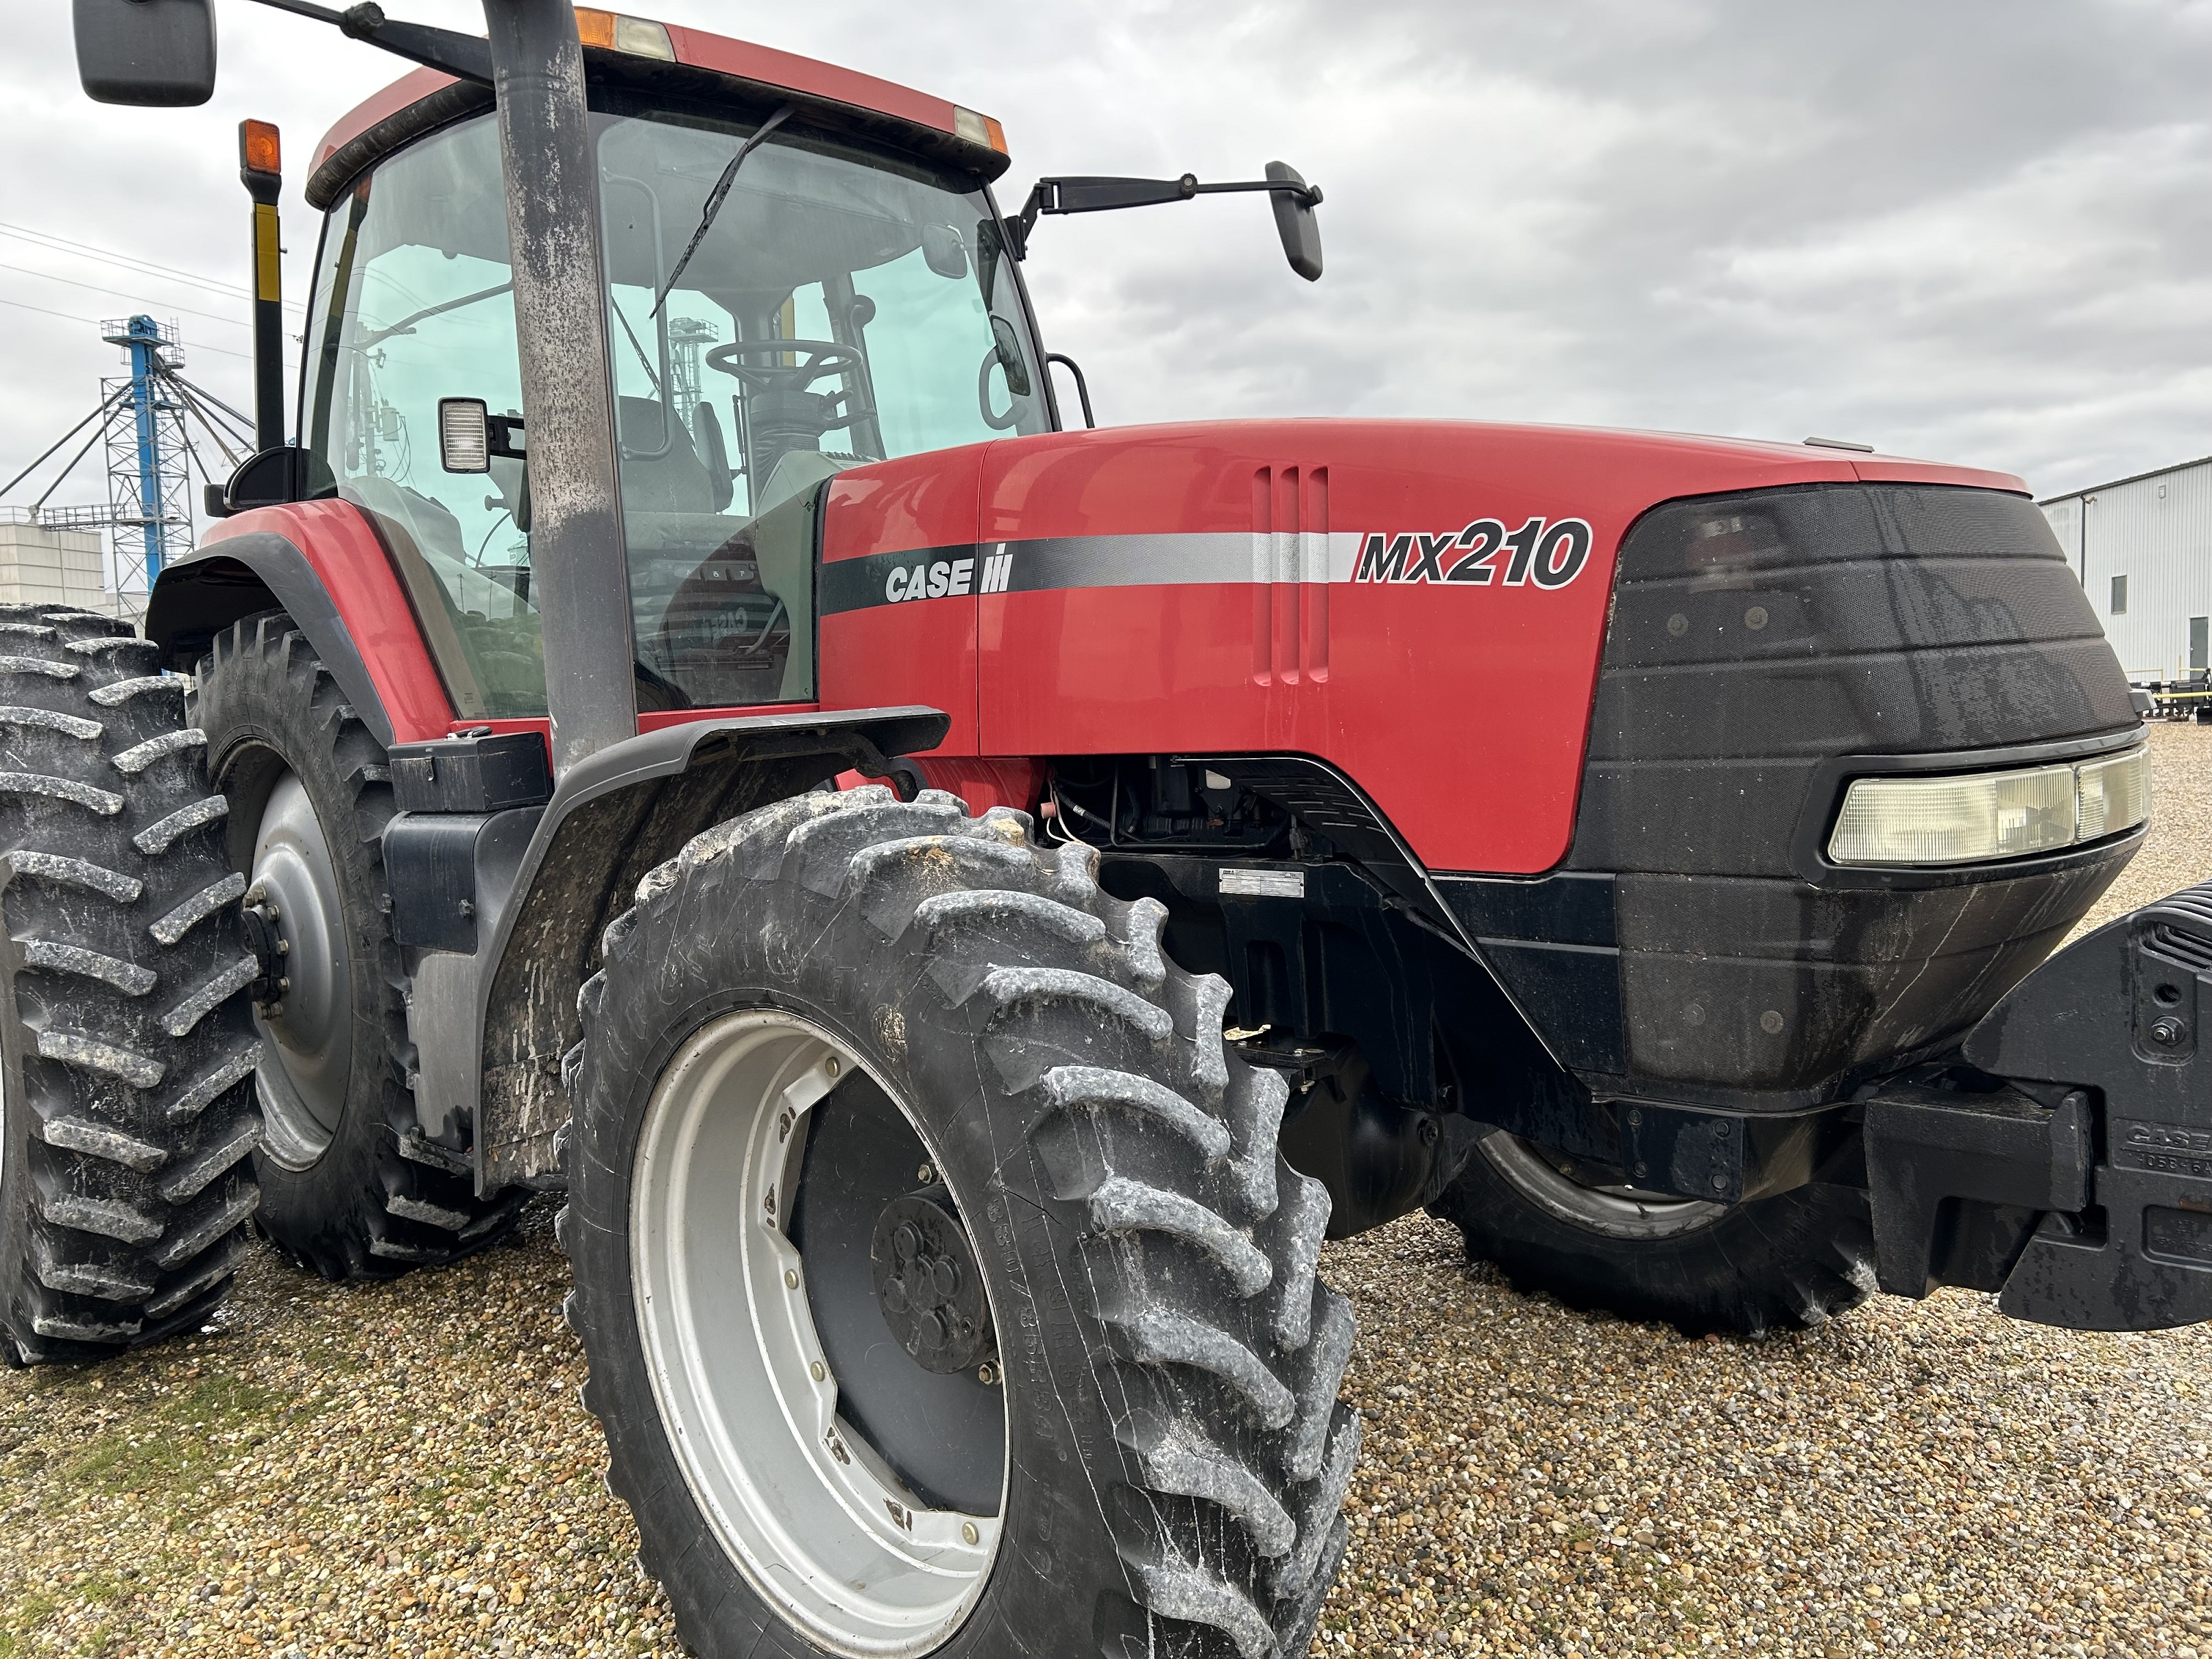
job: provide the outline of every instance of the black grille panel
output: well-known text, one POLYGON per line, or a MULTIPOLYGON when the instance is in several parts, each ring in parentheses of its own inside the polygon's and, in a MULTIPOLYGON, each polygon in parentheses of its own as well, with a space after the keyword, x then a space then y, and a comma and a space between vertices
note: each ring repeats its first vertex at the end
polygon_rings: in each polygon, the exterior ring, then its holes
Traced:
MULTIPOLYGON (((1529 981, 1523 1005, 1551 1011, 1556 1052, 1607 1060, 1618 1071, 1577 1067, 1603 1091, 1781 1105, 1836 1098, 1858 1079, 1925 1056, 1953 1040, 2057 943, 2109 883, 2138 837, 2021 866, 1871 878, 1820 868, 1804 828, 1826 825, 1849 773, 1844 759, 2007 750, 2124 735, 2138 726, 2118 665, 2041 514, 2026 499, 1985 489, 1872 484, 1816 486, 1668 503, 1644 515, 1623 544, 1568 869, 1613 875, 1619 1043, 1568 1041, 1577 1003, 1529 981)), ((1592 953, 1534 945, 1494 953, 1509 981, 1522 960, 1555 955, 1584 977, 1606 971, 1592 953)), ((1474 884, 1449 886, 1474 931, 1518 933, 1477 908, 1474 884)))
POLYGON ((1839 756, 1961 751, 2087 736, 2136 725, 2125 684, 2091 610, 2039 511, 2026 499, 1984 490, 1872 485, 1816 487, 1666 505, 1644 516, 1625 543, 1591 732, 1572 867, 1787 877, 1796 817, 1820 768, 1839 756))

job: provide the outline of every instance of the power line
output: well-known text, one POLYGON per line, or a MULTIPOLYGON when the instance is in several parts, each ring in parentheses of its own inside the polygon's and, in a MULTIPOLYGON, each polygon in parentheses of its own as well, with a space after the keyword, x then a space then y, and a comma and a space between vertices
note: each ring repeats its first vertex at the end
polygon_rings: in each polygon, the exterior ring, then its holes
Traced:
MULTIPOLYGON (((27 275, 88 290, 132 300, 141 300, 140 296, 131 291, 118 290, 0 261, 0 270, 27 275)), ((155 307, 240 327, 251 327, 250 322, 241 319, 206 313, 173 305, 155 307)))
MULTIPOLYGON (((220 293, 226 297, 252 300, 253 295, 246 285, 204 276, 118 252, 78 242, 45 231, 0 221, 0 234, 40 246, 118 265, 220 293)), ((300 301, 287 301, 287 307, 305 309, 300 301)))
MULTIPOLYGON (((7 305, 40 313, 98 327, 106 320, 64 313, 0 296, 0 305, 7 305)), ((203 344, 196 344, 191 349, 196 351, 210 351, 240 358, 249 362, 252 361, 251 354, 203 344)))

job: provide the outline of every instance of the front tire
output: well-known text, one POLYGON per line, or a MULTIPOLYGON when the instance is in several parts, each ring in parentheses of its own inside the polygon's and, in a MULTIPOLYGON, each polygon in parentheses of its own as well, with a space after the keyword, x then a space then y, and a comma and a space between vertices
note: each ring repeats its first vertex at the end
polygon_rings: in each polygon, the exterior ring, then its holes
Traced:
POLYGON ((514 1190, 477 1199, 465 1150, 444 1146, 422 1134, 412 1097, 405 963, 388 926, 380 836, 395 811, 386 756, 289 617, 276 611, 243 619, 217 636, 199 665, 192 712, 207 735, 209 771, 230 799, 229 856, 288 949, 283 994, 256 1018, 265 1043, 255 1084, 269 1128, 258 1158, 261 1230, 295 1258, 332 1279, 388 1279, 415 1267, 450 1262, 491 1242, 511 1226, 527 1194, 514 1190))
POLYGON ((1275 1150, 1285 1085, 1224 1049, 1225 983, 1179 971, 1158 951, 1161 906, 1103 896, 1090 848, 1036 848, 1023 816, 998 809, 979 819, 937 791, 907 804, 875 787, 791 799, 708 831, 640 884, 638 905, 607 930, 605 971, 587 982, 561 1235, 576 1273, 568 1312, 592 1368, 584 1398, 608 1433, 611 1484, 638 1519, 643 1565, 667 1587, 683 1640, 698 1655, 1152 1653, 1292 1658, 1305 1649, 1339 1560, 1359 1419, 1335 1398, 1352 1340, 1349 1305, 1315 1277, 1328 1200, 1275 1150), (984 1296, 919 1340, 910 1331, 908 1268, 923 1257, 955 1265, 931 1296, 956 1299, 972 1264, 984 1296), (978 1304, 995 1333, 994 1376, 945 1370, 936 1344, 974 1334, 978 1304), (898 1232, 918 1193, 952 1218, 935 1241, 898 1232))
POLYGON ((1632 1320, 1668 1322, 1691 1336, 1718 1332, 1749 1336, 1812 1325, 1856 1305, 1874 1290, 1872 1238, 1865 1193, 1856 1188, 1813 1182, 1766 1199, 1731 1205, 1595 1186, 1558 1167, 1541 1146, 1493 1128, 1479 1139, 1461 1175, 1429 1211, 1460 1227, 1470 1260, 1494 1261, 1519 1291, 1547 1293, 1577 1309, 1607 1310, 1632 1320))

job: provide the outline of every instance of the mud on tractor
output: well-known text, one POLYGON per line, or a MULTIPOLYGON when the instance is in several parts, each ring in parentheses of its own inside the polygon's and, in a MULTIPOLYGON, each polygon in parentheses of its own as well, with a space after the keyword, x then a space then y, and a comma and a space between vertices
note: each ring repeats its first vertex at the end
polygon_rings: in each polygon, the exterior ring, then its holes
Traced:
MULTIPOLYGON (((1319 276, 1318 190, 1280 163, 1254 181, 1047 179, 1007 213, 999 124, 932 96, 757 46, 546 0, 486 0, 487 38, 275 0, 419 65, 331 130, 305 185, 322 225, 295 411, 277 349, 276 135, 251 123, 260 449, 209 502, 220 526, 154 588, 142 640, 82 613, 29 606, 0 620, 6 1132, 0 1166, 0 1350, 17 1363, 97 1358, 198 1323, 227 1289, 249 1226, 332 1278, 386 1276, 478 1249, 552 1188, 612 1480, 696 1652, 1297 1655, 1340 1559, 1359 1419, 1336 1399, 1353 1325, 1316 1271, 1322 1244, 1427 1206, 1525 1286, 1687 1329, 1754 1331, 1945 1284, 1990 1291, 2018 1318, 2137 1329, 2212 1316, 2212 1106, 2197 1035, 2212 990, 2212 890, 2174 895, 2051 954, 2141 843, 2148 812, 2139 711, 2055 542, 2017 479, 1859 449, 1436 422, 1272 421, 1091 430, 1079 369, 1045 350, 1022 274, 1043 218, 1244 191, 1267 198, 1292 269, 1319 276)), ((96 99, 203 101, 216 58, 207 0, 75 0, 80 70, 96 99)))

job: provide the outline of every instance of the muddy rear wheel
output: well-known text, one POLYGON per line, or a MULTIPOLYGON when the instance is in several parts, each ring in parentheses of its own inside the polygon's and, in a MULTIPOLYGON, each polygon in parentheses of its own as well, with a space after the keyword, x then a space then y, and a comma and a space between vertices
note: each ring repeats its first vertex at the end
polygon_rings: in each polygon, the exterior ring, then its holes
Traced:
POLYGON ((7 991, 0 998, 5 1107, 0 1109, 0 1358, 12 1364, 99 1358, 199 1324, 229 1289, 258 1195, 247 1161, 261 1132, 250 1079, 258 1051, 243 996, 258 968, 241 944, 238 880, 222 858, 223 799, 208 789, 201 733, 183 724, 185 682, 161 672, 155 649, 117 622, 58 606, 0 607, 0 912, 5 912, 7 991))
POLYGON ((466 1147, 426 1136, 413 1099, 414 1051, 407 1029, 408 965, 390 930, 380 836, 395 811, 386 755, 289 617, 274 611, 243 619, 217 636, 198 667, 193 714, 207 734, 209 771, 230 799, 228 852, 266 928, 284 948, 279 986, 255 1016, 264 1042, 256 1086, 269 1126, 258 1159, 261 1229, 287 1253, 331 1279, 379 1279, 458 1259, 507 1231, 528 1194, 517 1189, 477 1198, 466 1147))

